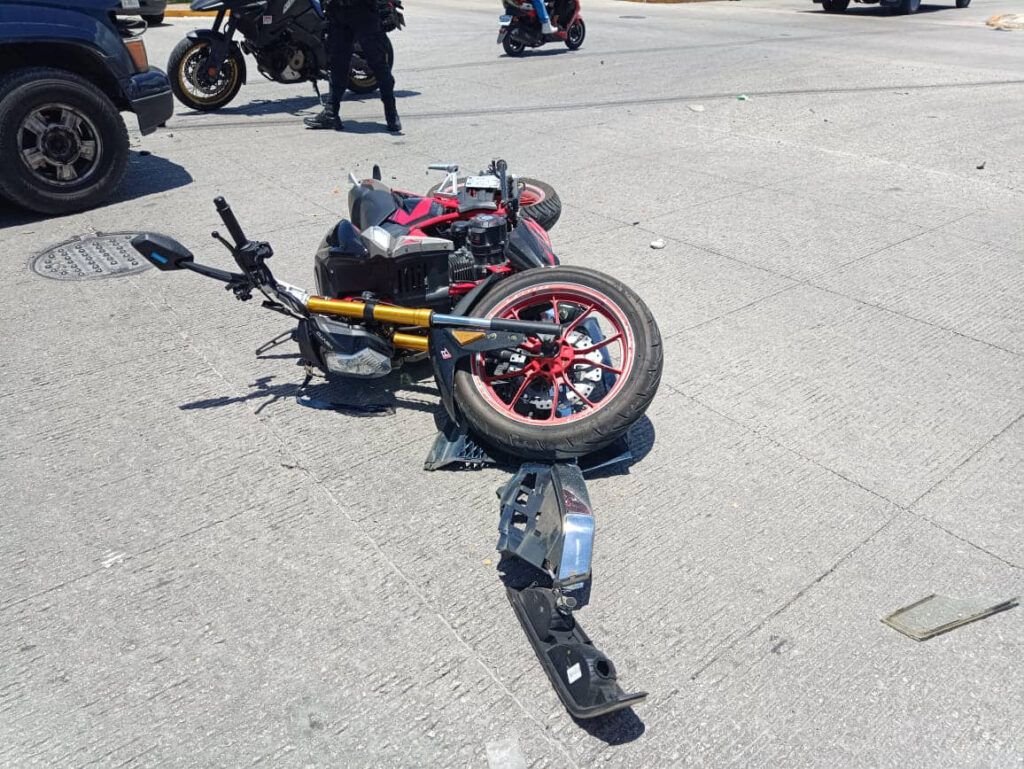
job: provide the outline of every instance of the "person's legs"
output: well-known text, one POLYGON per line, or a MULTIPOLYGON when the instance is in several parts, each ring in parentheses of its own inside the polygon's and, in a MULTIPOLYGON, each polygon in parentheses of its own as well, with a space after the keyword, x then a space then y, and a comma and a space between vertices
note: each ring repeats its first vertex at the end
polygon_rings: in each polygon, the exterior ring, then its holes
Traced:
POLYGON ((305 118, 304 123, 310 128, 333 128, 341 131, 340 106, 347 85, 355 37, 352 27, 345 21, 331 21, 327 36, 328 58, 331 73, 330 82, 330 92, 328 104, 319 115, 305 118))
POLYGON ((387 38, 381 27, 379 17, 373 16, 361 17, 356 28, 356 35, 366 60, 377 81, 388 127, 391 131, 400 131, 402 126, 398 117, 394 93, 394 80, 387 58, 387 38))
POLYGON ((538 18, 541 23, 544 34, 553 34, 555 30, 552 25, 546 7, 544 0, 532 0, 532 4, 538 16, 538 18))

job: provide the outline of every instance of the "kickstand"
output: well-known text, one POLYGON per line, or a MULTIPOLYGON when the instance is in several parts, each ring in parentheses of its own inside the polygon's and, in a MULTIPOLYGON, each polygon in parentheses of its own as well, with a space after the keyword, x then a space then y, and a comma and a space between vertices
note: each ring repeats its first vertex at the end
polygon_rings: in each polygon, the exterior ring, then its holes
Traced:
POLYGON ((294 338, 294 331, 290 330, 281 334, 280 334, 262 345, 256 349, 255 354, 258 357, 264 354, 268 351, 294 338))

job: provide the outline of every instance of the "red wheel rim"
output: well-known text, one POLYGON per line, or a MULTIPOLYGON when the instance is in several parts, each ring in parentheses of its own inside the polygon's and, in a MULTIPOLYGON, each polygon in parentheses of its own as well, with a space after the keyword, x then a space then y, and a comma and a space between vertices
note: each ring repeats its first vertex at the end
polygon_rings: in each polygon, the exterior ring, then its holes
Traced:
POLYGON ((497 372, 496 361, 481 354, 473 357, 471 364, 472 380, 478 392, 493 408, 514 421, 534 426, 559 425, 584 419, 604 408, 616 397, 629 377, 633 365, 635 346, 632 328, 620 307, 600 291, 576 284, 552 284, 546 286, 525 288, 505 299, 487 314, 487 318, 532 319, 551 318, 557 311, 563 323, 562 337, 543 354, 539 340, 531 339, 512 353, 513 359, 508 363, 497 362, 506 369, 497 372), (591 338, 592 321, 597 323, 603 338, 595 341, 591 338), (613 383, 607 387, 605 373, 615 376, 613 383), (604 394, 593 397, 598 381, 604 394), (524 358, 521 365, 514 357, 518 356, 524 358))
POLYGON ((542 189, 528 184, 523 184, 520 189, 520 206, 530 206, 535 205, 543 201, 547 197, 542 189))

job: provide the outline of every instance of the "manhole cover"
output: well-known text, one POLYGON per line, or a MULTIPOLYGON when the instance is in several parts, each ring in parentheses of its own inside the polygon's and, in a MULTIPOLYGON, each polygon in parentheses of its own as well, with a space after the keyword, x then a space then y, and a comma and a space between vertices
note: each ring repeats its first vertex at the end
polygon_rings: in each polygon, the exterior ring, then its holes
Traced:
POLYGON ((151 266, 131 246, 130 239, 139 233, 132 232, 106 234, 98 233, 94 236, 81 236, 47 249, 34 258, 31 265, 34 272, 45 277, 58 280, 76 281, 126 275, 140 272, 151 266))
POLYGON ((623 19, 645 19, 646 17, 647 16, 639 15, 623 15, 618 18, 623 19))

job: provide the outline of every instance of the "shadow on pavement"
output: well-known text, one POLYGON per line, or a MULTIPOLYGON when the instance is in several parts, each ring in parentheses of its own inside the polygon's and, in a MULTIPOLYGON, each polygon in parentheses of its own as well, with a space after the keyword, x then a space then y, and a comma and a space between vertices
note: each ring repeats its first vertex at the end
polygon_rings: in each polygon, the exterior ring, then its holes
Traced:
MULTIPOLYGON (((256 414, 281 400, 294 399, 298 405, 316 410, 331 411, 354 417, 377 417, 394 415, 398 409, 420 411, 435 415, 443 408, 436 398, 436 389, 431 385, 421 385, 406 371, 400 370, 378 380, 318 381, 298 381, 274 383, 274 376, 261 377, 249 385, 250 391, 241 395, 222 396, 184 403, 178 407, 182 410, 208 409, 259 400, 256 414), (431 402, 398 397, 400 392, 409 392, 435 397, 431 402)), ((269 355, 260 357, 271 358, 299 357, 288 355, 269 355)))
MULTIPOLYGON (((850 6, 845 12, 826 15, 861 17, 886 17, 900 15, 893 11, 878 5, 857 5, 852 2, 850 6)), ((962 10, 955 7, 952 0, 949 5, 926 5, 922 4, 916 14, 923 14, 949 10, 962 10)), ((819 5, 813 8, 799 10, 798 13, 808 13, 827 14, 819 5)))
MULTIPOLYGON (((239 115, 258 116, 284 113, 296 115, 319 107, 321 103, 314 93, 301 96, 291 96, 279 99, 258 99, 234 106, 226 106, 210 113, 192 110, 182 113, 178 116, 189 116, 209 114, 224 115, 239 115)), ((370 100, 376 101, 380 98, 376 92, 361 95, 347 92, 343 102, 360 102, 370 100)), ((399 99, 419 96, 421 92, 408 90, 395 90, 395 96, 399 99)))
MULTIPOLYGON (((185 168, 165 158, 133 151, 130 155, 127 170, 123 181, 113 196, 92 210, 98 210, 107 205, 119 203, 185 186, 194 180, 185 168)), ((0 199, 0 229, 7 227, 37 222, 50 218, 49 215, 37 213, 6 202, 0 199)))

